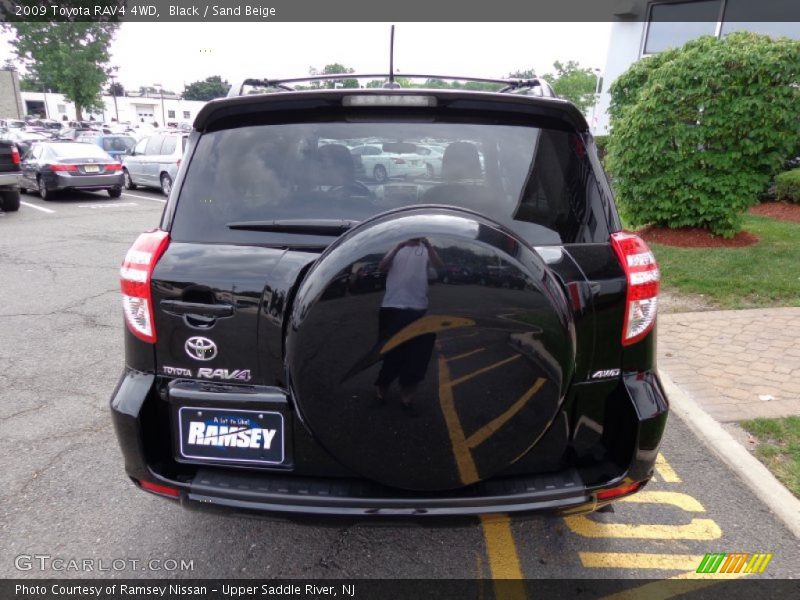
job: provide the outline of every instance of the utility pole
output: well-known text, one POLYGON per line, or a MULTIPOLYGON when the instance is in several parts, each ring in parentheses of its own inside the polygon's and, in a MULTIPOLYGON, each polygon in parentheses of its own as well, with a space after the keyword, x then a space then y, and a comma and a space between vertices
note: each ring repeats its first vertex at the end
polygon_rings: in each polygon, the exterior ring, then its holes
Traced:
POLYGON ((118 68, 119 67, 113 66, 110 71, 109 76, 112 82, 112 94, 114 103, 115 111, 115 115, 117 123, 119 123, 118 107, 117 103, 116 90, 116 85, 115 81, 118 68))

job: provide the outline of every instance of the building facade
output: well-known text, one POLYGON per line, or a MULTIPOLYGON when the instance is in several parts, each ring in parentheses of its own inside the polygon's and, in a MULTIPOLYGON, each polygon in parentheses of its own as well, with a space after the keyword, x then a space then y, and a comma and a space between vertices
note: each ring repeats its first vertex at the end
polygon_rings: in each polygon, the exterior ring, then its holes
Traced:
POLYGON ((0 119, 8 118, 13 119, 21 119, 24 115, 24 108, 19 85, 18 75, 16 71, 10 70, 0 69, 0 119))
POLYGON ((594 135, 605 135, 609 132, 608 111, 610 101, 609 86, 636 61, 670 48, 678 47, 702 35, 713 35, 719 37, 735 31, 745 30, 777 37, 783 36, 800 40, 800 3, 796 0, 626 0, 620 2, 612 26, 607 60, 603 77, 604 85, 597 104, 597 121, 593 129, 594 135))
MULTIPOLYGON (((144 122, 161 126, 172 124, 192 123, 200 109, 204 106, 206 102, 185 100, 172 96, 139 96, 127 95, 125 96, 102 96, 103 110, 96 112, 83 111, 83 119, 104 122, 118 121, 134 124, 144 122)), ((21 92, 25 114, 34 115, 58 121, 72 121, 76 119, 75 105, 61 94, 42 92, 21 92)))

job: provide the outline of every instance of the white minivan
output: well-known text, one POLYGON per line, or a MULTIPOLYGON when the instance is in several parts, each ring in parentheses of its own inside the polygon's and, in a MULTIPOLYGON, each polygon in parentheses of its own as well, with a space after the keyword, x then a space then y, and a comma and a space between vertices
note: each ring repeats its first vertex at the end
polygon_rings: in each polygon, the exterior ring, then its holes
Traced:
POLYGON ((183 156, 188 135, 177 133, 157 133, 139 140, 134 147, 123 159, 123 172, 126 190, 135 190, 138 186, 155 187, 160 188, 165 195, 169 196, 174 181, 183 156))

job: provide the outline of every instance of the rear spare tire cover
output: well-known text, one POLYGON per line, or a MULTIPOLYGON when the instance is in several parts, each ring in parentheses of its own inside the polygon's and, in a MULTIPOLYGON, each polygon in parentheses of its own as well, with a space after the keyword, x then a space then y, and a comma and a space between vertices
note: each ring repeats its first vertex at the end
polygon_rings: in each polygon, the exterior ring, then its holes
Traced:
POLYGON ((385 213, 359 225, 330 246, 305 276, 298 289, 287 334, 287 362, 292 391, 300 417, 319 443, 346 467, 378 483, 411 490, 444 490, 462 487, 499 474, 536 444, 557 414, 575 364, 574 324, 560 285, 536 252, 500 225, 472 212, 442 207, 417 207, 385 213), (447 269, 460 274, 442 284, 447 269))

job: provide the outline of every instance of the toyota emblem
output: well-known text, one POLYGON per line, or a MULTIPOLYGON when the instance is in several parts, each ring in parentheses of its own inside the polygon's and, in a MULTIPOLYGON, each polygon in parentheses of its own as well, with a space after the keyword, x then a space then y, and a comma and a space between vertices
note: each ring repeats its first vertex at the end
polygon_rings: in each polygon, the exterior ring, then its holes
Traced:
POLYGON ((217 346, 213 341, 205 337, 199 336, 195 336, 188 338, 185 344, 186 352, 191 358, 202 361, 207 361, 211 360, 217 356, 217 346))

